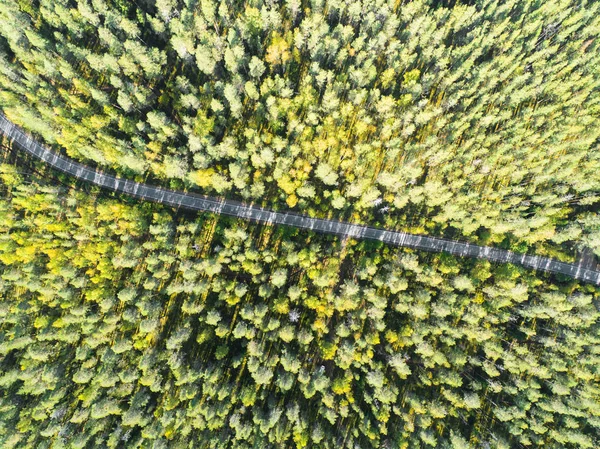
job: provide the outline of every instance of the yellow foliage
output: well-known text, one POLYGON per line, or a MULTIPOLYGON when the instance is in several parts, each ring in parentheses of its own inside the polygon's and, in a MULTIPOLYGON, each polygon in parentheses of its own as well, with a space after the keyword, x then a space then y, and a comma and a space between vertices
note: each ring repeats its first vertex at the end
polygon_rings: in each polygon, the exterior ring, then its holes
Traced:
POLYGON ((378 333, 374 333, 366 336, 366 340, 368 344, 374 345, 378 345, 380 342, 380 338, 378 333))
POLYGON ((278 33, 274 33, 270 46, 267 49, 267 53, 265 59, 269 64, 274 65, 283 64, 289 60, 291 56, 289 49, 289 45, 283 37, 278 33))
POLYGON ((318 305, 315 310, 319 316, 324 315, 326 316, 329 315, 328 311, 333 311, 327 304, 323 303, 322 303, 318 305))
POLYGON ((286 200, 286 202, 289 207, 293 207, 297 204, 298 200, 298 199, 296 195, 292 194, 286 200))
POLYGON ((0 262, 1 262, 5 265, 11 265, 19 260, 15 253, 11 253, 7 252, 8 253, 4 253, 0 254, 0 262))
POLYGON ((327 330, 327 326, 323 319, 319 318, 318 318, 313 325, 313 330, 317 331, 326 332, 327 330))
POLYGON ((189 174, 188 177, 191 182, 197 185, 202 188, 206 188, 212 186, 212 180, 214 173, 214 169, 210 168, 206 169, 198 170, 189 174))
POLYGON ((93 129, 99 130, 108 125, 109 121, 107 117, 99 115, 92 115, 89 120, 91 125, 93 129))
POLYGON ((388 330, 385 335, 386 340, 391 344, 392 344, 398 341, 398 335, 396 332, 389 330, 388 330))
POLYGON ((36 248, 33 246, 29 246, 25 247, 19 247, 16 251, 17 256, 19 257, 21 262, 25 264, 32 262, 37 259, 36 258, 36 248))
POLYGON ((320 346, 323 360, 329 360, 333 359, 336 353, 338 348, 337 347, 334 343, 328 342, 322 342, 320 346))
POLYGON ((362 363, 369 363, 369 361, 373 358, 374 354, 373 350, 370 348, 365 351, 365 352, 362 356, 362 363))
POLYGON ((50 318, 46 316, 39 316, 35 318, 34 322, 34 326, 36 329, 45 328, 48 324, 50 320, 50 318))
POLYGON ((54 233, 59 232, 66 231, 66 225, 63 223, 48 223, 50 224, 46 224, 45 228, 48 232, 52 232, 54 233))
POLYGON ((305 304, 306 306, 314 310, 316 310, 318 307, 320 303, 317 297, 312 296, 307 298, 306 297, 305 304))
POLYGON ((81 80, 77 77, 72 77, 71 80, 75 88, 81 93, 88 96, 90 95, 90 91, 89 90, 81 80))
POLYGON ((157 157, 157 153, 149 151, 145 151, 144 153, 144 157, 148 160, 150 161, 154 161, 157 157))
POLYGON ((63 318, 58 318, 52 325, 52 327, 59 328, 60 328, 64 327, 66 323, 64 322, 63 318))
POLYGON ((162 151, 162 146, 160 142, 156 141, 152 141, 148 143, 147 146, 153 153, 160 154, 162 151))
POLYGON ((474 302, 478 304, 482 304, 484 301, 484 297, 482 293, 481 292, 477 292, 474 299, 474 302))
POLYGON ((309 437, 307 432, 303 431, 301 432, 295 431, 293 435, 294 442, 296 443, 296 448, 301 448, 306 447, 309 437))
POLYGON ((282 297, 281 298, 277 298, 275 301, 274 308, 277 313, 283 314, 287 314, 289 311, 289 302, 286 298, 282 297))
POLYGON ((9 186, 13 186, 18 185, 21 181, 20 177, 16 174, 10 173, 0 173, 0 180, 2 184, 9 186))
POLYGON ((294 194, 295 190, 297 186, 295 182, 291 179, 289 175, 285 174, 280 178, 277 181, 278 186, 287 194, 290 195, 294 194))
POLYGON ((341 395, 345 393, 349 393, 351 390, 351 377, 347 377, 341 378, 341 377, 335 379, 332 384, 332 391, 336 394, 341 395))
POLYGON ((233 295, 226 297, 226 302, 231 306, 233 306, 240 302, 241 298, 238 297, 234 295, 233 295))
POLYGON ((411 326, 407 325, 401 329, 401 331, 400 335, 403 337, 408 337, 412 336, 413 332, 413 328, 411 326))
POLYGON ((353 390, 350 390, 346 392, 346 397, 349 404, 353 404, 355 401, 352 391, 353 390))
POLYGON ((386 423, 388 422, 390 416, 390 412, 389 409, 380 408, 376 416, 376 417, 379 422, 386 423))

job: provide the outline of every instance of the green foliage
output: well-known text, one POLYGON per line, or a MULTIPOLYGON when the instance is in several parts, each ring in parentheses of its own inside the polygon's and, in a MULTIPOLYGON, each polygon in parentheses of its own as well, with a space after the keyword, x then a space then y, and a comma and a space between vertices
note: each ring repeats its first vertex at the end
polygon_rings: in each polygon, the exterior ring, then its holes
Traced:
POLYGON ((262 2, 170 1, 150 2, 41 0, 34 4, 3 0, 0 15, 0 107, 10 119, 76 158, 121 172, 126 176, 147 175, 167 182, 174 179, 202 192, 268 203, 272 207, 298 207, 317 215, 352 212, 356 221, 375 221, 417 232, 460 234, 480 243, 506 243, 521 251, 533 249, 571 259, 580 243, 600 253, 598 220, 594 218, 600 190, 598 147, 599 40, 595 38, 600 18, 600 5, 593 1, 503 2, 371 1, 286 2, 284 7, 262 2))
MULTIPOLYGON (((93 190, 70 189, 3 162, 0 175, 0 448, 55 448, 383 448, 595 448, 600 440, 598 288, 502 264, 422 253, 211 216, 191 218, 152 204, 138 204, 93 190)), ((0 0, 0 108, 11 120, 72 157, 123 174, 283 208, 299 207, 315 215, 343 214, 354 220, 471 240, 568 258, 585 246, 600 254, 598 123, 600 2, 529 2, 381 1, 235 2, 227 1, 0 0)))
POLYGON ((262 228, 245 222, 206 216, 191 220, 154 206, 126 204, 124 200, 57 187, 13 182, 11 177, 0 200, 1 343, 0 390, 2 397, 0 442, 3 447, 35 447, 47 443, 63 447, 137 447, 141 444, 159 447, 230 447, 240 443, 258 447, 392 447, 507 448, 533 442, 544 447, 593 448, 600 428, 597 359, 598 289, 589 285, 563 284, 506 266, 475 260, 461 260, 351 242, 344 243, 325 236, 262 228))

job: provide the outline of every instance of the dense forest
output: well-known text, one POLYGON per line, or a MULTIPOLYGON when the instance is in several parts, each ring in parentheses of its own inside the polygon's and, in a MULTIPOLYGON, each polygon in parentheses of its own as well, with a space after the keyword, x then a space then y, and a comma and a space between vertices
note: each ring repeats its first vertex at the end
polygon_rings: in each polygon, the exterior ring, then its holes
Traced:
POLYGON ((599 1, 497 1, 303 0, 272 1, 160 0, 0 0, 0 107, 12 121, 64 150, 72 157, 137 178, 153 177, 181 188, 266 203, 271 207, 297 208, 315 215, 332 215, 420 232, 466 237, 483 244, 504 244, 569 259, 583 244, 600 253, 600 223, 595 213, 600 197, 599 106, 600 88, 599 1))
POLYGON ((182 216, 159 206, 44 182, 19 165, 0 165, 1 192, 0 201, 0 336, 0 446, 4 448, 427 448, 597 448, 600 435, 598 288, 565 279, 553 279, 513 266, 396 249, 381 244, 339 239, 281 227, 266 227, 215 216, 182 216))
MULTIPOLYGON (((264 226, 216 215, 187 213, 113 194, 73 180, 21 155, 4 139, 0 159, 0 447, 8 449, 184 448, 295 449, 594 449, 600 447, 600 288, 515 266, 416 251, 284 227, 264 226)), ((571 260, 585 247, 600 256, 600 1, 256 0, 0 0, 0 111, 45 144, 87 164, 132 179, 311 214, 472 241, 571 260)))

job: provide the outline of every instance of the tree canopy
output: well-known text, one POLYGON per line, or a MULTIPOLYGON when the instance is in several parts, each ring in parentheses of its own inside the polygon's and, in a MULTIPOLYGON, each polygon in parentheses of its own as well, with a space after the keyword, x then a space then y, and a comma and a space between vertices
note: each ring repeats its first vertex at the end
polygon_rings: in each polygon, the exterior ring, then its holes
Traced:
MULTIPOLYGON (((0 448, 62 448, 210 448, 593 449, 600 446, 599 287, 510 265, 428 253, 206 214, 195 215, 98 191, 3 149, 0 171, 0 448)), ((444 235, 571 260, 583 249, 600 255, 599 49, 600 1, 287 0, 283 2, 251 0, 0 0, 0 108, 7 117, 59 152, 129 178, 266 205, 434 235, 444 235)))
POLYGON ((594 1, 499 2, 487 0, 464 2, 361 0, 347 2, 316 0, 278 2, 213 0, 157 1, 41 0, 37 2, 2 0, 0 35, 0 106, 10 119, 81 160, 131 176, 148 176, 183 187, 322 214, 346 214, 356 220, 385 222, 387 226, 454 234, 484 242, 527 245, 543 252, 574 255, 563 247, 589 246, 600 253, 600 237, 595 216, 600 191, 598 147, 599 42, 600 5, 594 1))

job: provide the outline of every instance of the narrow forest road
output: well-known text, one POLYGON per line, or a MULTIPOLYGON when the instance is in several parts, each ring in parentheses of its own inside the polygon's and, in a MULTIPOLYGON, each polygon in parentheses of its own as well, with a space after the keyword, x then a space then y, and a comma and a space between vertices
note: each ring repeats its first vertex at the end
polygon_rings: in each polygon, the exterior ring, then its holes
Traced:
POLYGON ((514 253, 510 251, 439 238, 423 236, 331 220, 314 218, 289 212, 277 212, 231 200, 218 199, 195 194, 179 192, 127 180, 104 174, 51 151, 40 144, 0 113, 0 131, 13 141, 14 145, 57 169, 74 177, 91 183, 106 189, 132 196, 136 198, 194 211, 204 211, 232 216, 267 224, 277 224, 307 229, 318 232, 363 239, 378 240, 391 245, 406 247, 433 252, 446 252, 457 256, 481 258, 496 262, 517 264, 540 271, 559 273, 590 283, 600 284, 600 272, 586 268, 584 264, 572 264, 545 257, 514 253))

